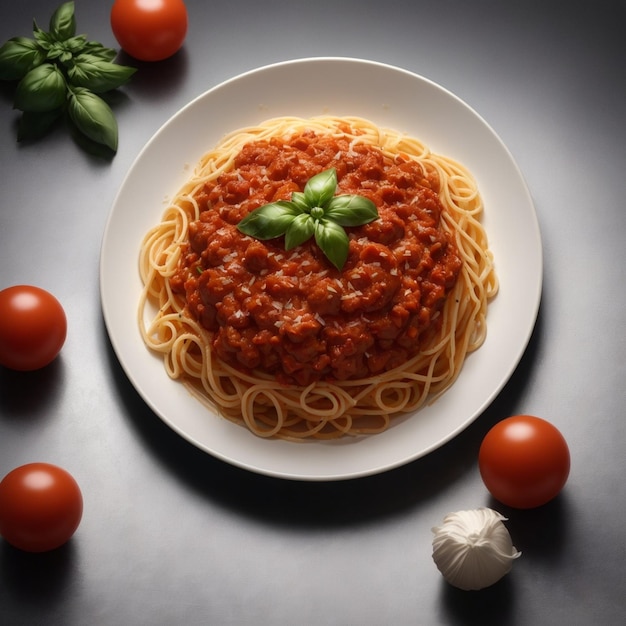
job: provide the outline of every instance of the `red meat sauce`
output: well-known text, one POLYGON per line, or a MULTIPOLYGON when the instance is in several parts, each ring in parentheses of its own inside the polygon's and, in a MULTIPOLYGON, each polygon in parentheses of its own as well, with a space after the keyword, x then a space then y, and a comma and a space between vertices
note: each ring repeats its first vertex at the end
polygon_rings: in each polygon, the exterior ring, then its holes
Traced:
POLYGON ((461 261, 451 237, 440 228, 441 205, 436 182, 408 157, 386 158, 378 147, 350 143, 348 138, 323 136, 307 132, 289 138, 258 141, 246 145, 237 157, 232 171, 205 186, 196 197, 203 209, 199 220, 190 224, 189 237, 177 273, 171 283, 174 291, 185 295, 189 312, 211 333, 213 350, 221 360, 242 371, 262 370, 285 384, 305 385, 318 380, 344 380, 368 377, 403 364, 418 353, 424 337, 437 325, 440 310, 460 271, 461 261), (347 228, 350 240, 348 260, 340 272, 325 257, 312 239, 289 251, 284 250, 284 237, 262 242, 239 232, 236 225, 251 211, 267 202, 290 199, 292 191, 302 191, 309 178, 331 167, 337 168, 338 193, 358 194, 371 199, 378 208, 380 218, 364 226, 347 228))

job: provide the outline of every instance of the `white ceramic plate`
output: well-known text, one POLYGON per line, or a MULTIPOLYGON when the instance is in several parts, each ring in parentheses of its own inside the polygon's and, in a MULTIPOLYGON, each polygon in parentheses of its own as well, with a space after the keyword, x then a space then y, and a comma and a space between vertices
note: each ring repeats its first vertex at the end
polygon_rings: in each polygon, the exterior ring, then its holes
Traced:
POLYGON ((461 432, 490 404, 514 371, 528 343, 537 316, 542 283, 542 249, 537 219, 528 189, 510 153, 487 123, 459 98, 425 78, 397 68, 373 62, 342 58, 322 58, 291 61, 260 68, 224 82, 191 102, 168 121, 147 144, 131 168, 117 196, 106 226, 101 253, 101 296, 105 322, 116 354, 130 381, 154 412, 171 428, 199 448, 231 464, 266 475, 299 480, 332 480, 352 478, 383 472, 428 454, 461 432), (376 436, 329 442, 294 443, 257 438, 243 428, 213 414, 190 395, 182 384, 168 379, 161 360, 146 350, 137 328, 136 309, 141 287, 137 268, 140 241, 147 230, 159 221, 165 198, 174 194, 187 178, 203 153, 230 131, 280 115, 311 116, 324 114, 361 116, 421 139, 435 152, 450 156, 467 165, 479 184, 486 207, 484 223, 496 261, 501 288, 488 313, 488 337, 484 345, 467 359, 462 373, 451 389, 438 401, 407 419, 398 420, 389 430, 376 436))

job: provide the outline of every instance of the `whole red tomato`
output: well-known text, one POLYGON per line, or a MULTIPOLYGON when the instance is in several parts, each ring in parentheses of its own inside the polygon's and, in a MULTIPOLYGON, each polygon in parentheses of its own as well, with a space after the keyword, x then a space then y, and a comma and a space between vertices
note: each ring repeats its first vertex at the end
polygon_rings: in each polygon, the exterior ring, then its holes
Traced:
POLYGON ((0 291, 0 365, 17 370, 26 371, 38 369, 47 365, 57 356, 65 341, 67 330, 67 322, 64 310, 58 300, 48 292, 37 287, 25 285, 16 285, 0 291))
POLYGON ((7 474, 0 483, 0 533, 8 543, 19 549, 30 552, 42 552, 52 550, 66 543, 75 532, 81 520, 83 509, 83 501, 80 489, 74 478, 65 470, 55 465, 44 463, 31 463, 16 468, 7 474))
POLYGON ((513 508, 526 509, 540 506, 550 501, 561 491, 567 480, 570 469, 570 454, 566 441, 558 429, 547 421, 537 417, 526 415, 519 415, 502 420, 489 431, 482 442, 479 452, 479 470, 484 483, 495 499, 513 508))
POLYGON ((136 59, 144 61, 157 61, 165 59, 171 56, 181 48, 187 32, 188 20, 187 10, 183 0, 115 0, 112 8, 110 17, 112 30, 118 42, 124 51, 136 59))

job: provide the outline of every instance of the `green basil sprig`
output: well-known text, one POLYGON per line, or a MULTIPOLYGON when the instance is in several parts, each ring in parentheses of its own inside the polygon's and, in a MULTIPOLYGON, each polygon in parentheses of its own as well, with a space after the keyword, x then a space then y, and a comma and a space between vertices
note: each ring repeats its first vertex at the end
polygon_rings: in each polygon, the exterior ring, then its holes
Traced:
POLYGON ((88 41, 86 35, 76 35, 75 4, 71 1, 60 5, 50 19, 48 32, 42 29, 33 21, 33 38, 15 37, 8 40, 0 48, 0 80, 17 82, 14 98, 14 107, 23 112, 18 124, 18 141, 38 138, 46 133, 59 118, 63 117, 89 142, 105 146, 115 153, 118 146, 118 128, 116 120, 110 107, 101 95, 125 84, 137 69, 113 63, 117 51, 94 41, 88 41))
POLYGON ((363 226, 379 217, 376 205, 370 200, 362 196, 350 194, 335 195, 338 183, 336 170, 331 168, 312 177, 306 184, 303 192, 292 192, 291 201, 278 201, 261 206, 247 215, 237 226, 240 231, 259 240, 268 240, 285 235, 285 249, 289 250, 303 243, 314 236, 318 246, 337 269, 341 270, 346 262, 349 250, 349 239, 344 227, 363 226))

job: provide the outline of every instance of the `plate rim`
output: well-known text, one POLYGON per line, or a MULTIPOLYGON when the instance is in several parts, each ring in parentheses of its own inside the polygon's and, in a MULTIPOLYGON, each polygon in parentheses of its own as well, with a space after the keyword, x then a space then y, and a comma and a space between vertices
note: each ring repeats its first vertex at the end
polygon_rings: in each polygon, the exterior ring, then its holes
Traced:
MULTIPOLYGON (((543 249, 537 213, 529 188, 519 167, 508 148, 496 132, 480 114, 454 93, 430 79, 403 68, 375 61, 351 57, 331 56, 306 57, 280 61, 251 69, 229 78, 211 87, 193 98, 165 121, 146 143, 131 164, 123 178, 108 214, 101 243, 99 272, 101 308, 106 329, 117 360, 133 387, 158 418, 177 434, 202 451, 231 465, 256 473, 277 478, 307 481, 328 481, 354 479, 389 471, 427 455, 454 439, 481 415, 500 393, 517 368, 527 348, 536 324, 540 306, 543 286, 543 249), (405 75, 408 79, 420 81, 451 99, 473 116, 491 135, 508 158, 508 165, 512 166, 530 209, 530 215, 537 246, 535 262, 537 269, 535 280, 535 292, 530 294, 532 305, 527 312, 529 321, 523 334, 518 337, 518 350, 510 356, 508 368, 493 389, 470 415, 449 432, 415 454, 399 458, 395 461, 334 475, 316 474, 309 472, 282 471, 256 465, 223 453, 194 438, 182 427, 166 415, 150 395, 145 392, 128 365, 112 324, 106 293, 108 279, 105 270, 108 239, 115 216, 115 210, 134 171, 166 130, 178 119, 211 95, 232 85, 267 72, 303 64, 336 63, 338 62, 372 67, 405 75)), ((289 445, 315 445, 321 442, 305 442, 304 444, 294 443, 289 445)), ((266 446, 270 441, 258 439, 266 446)), ((171 381, 180 387, 185 387, 179 382, 171 381)), ((229 422, 234 428, 244 428, 229 422)), ((155 209, 155 221, 159 218, 155 209)), ((215 419, 225 419, 211 415, 215 419)))

